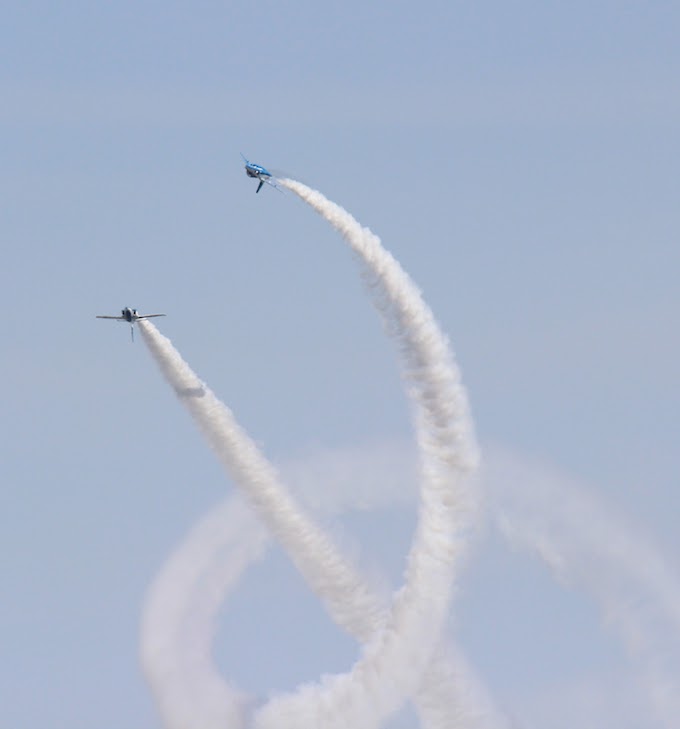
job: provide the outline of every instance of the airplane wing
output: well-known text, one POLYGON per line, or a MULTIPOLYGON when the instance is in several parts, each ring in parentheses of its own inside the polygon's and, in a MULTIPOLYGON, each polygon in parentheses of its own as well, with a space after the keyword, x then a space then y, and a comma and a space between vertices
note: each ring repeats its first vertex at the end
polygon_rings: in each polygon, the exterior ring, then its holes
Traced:
POLYGON ((262 182, 264 182, 280 192, 283 193, 283 190, 273 181, 269 178, 260 178, 262 182))
POLYGON ((139 319, 144 319, 158 317, 166 316, 166 314, 162 313, 158 313, 160 314, 140 315, 136 318, 139 319))
POLYGON ((123 321, 124 321, 126 317, 118 316, 97 315, 96 318, 107 319, 123 321))

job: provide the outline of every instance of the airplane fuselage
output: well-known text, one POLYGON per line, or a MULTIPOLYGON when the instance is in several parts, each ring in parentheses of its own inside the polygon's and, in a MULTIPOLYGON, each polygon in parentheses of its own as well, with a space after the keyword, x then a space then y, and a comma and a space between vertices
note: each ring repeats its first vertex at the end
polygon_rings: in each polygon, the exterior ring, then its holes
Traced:
POLYGON ((137 310, 126 306, 121 312, 121 316, 105 315, 97 315, 97 318, 121 321, 125 321, 131 324, 131 336, 133 342, 134 340, 134 323, 144 319, 154 318, 156 317, 165 316, 165 314, 150 314, 140 315, 137 310))
POLYGON ((249 177, 261 179, 264 178, 268 178, 272 176, 266 169, 259 165, 251 163, 247 163, 245 166, 246 172, 249 177))
POLYGON ((272 180, 272 174, 267 169, 260 165, 250 162, 242 153, 241 155, 245 163, 245 170, 248 177, 258 179, 259 183, 255 191, 259 193, 265 182, 276 189, 279 189, 277 185, 272 180))

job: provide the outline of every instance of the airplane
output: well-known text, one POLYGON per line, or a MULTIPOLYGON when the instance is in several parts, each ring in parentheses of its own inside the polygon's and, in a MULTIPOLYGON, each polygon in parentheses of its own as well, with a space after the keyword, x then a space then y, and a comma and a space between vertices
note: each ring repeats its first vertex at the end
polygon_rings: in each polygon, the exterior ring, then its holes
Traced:
POLYGON ((162 313, 156 314, 140 315, 136 309, 131 309, 130 307, 126 307, 121 310, 121 315, 119 316, 97 315, 96 318, 116 320, 119 321, 128 321, 131 325, 131 338, 134 343, 134 323, 139 320, 163 316, 167 316, 162 313))
POLYGON ((241 155, 245 163, 245 168, 247 176, 258 179, 259 183, 255 193, 259 193, 260 190, 265 182, 276 189, 281 191, 279 187, 271 180, 272 174, 267 169, 260 165, 248 161, 246 157, 241 152, 241 155))

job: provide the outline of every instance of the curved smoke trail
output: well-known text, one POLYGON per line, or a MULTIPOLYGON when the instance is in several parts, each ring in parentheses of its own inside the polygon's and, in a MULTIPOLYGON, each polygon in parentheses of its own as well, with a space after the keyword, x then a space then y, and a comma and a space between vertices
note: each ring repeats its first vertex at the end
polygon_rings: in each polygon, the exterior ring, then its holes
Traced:
POLYGON ((262 555, 267 539, 266 532, 246 505, 238 498, 232 497, 200 521, 166 562, 147 592, 141 623, 141 656, 159 712, 167 729, 243 729, 247 698, 223 680, 214 666, 211 653, 217 613, 226 596, 247 566, 262 555))
POLYGON ((576 585, 594 598, 607 624, 622 640, 638 669, 653 716, 659 725, 669 729, 675 726, 680 715, 680 582, 653 544, 616 519, 611 508, 600 503, 576 484, 547 470, 523 465, 507 455, 498 454, 487 465, 488 481, 493 487, 492 505, 495 520, 500 530, 510 541, 536 554, 559 580, 576 585))
MULTIPOLYGON (((301 185, 295 192, 316 195, 312 204, 321 203, 321 211, 341 232, 362 257, 380 283, 386 303, 385 311, 396 325, 418 409, 420 447, 423 454, 424 486, 420 525, 409 560, 405 587, 397 597, 387 630, 374 634, 364 654, 349 675, 332 678, 325 687, 305 690, 294 696, 277 699, 259 713, 255 722, 262 726, 303 725, 307 722, 318 724, 325 717, 327 725, 346 723, 349 718, 358 726, 374 726, 398 707, 404 697, 416 689, 443 625, 451 593, 451 569, 460 549, 466 502, 460 480, 474 465, 476 455, 467 408, 467 402, 445 341, 419 294, 393 258, 383 250, 377 238, 357 224, 349 214, 301 185)), ((275 476, 229 413, 205 388, 201 396, 184 399, 223 461, 225 441, 232 454, 225 462, 240 483, 250 482, 249 494, 263 514, 279 513, 279 524, 286 524, 283 535, 274 523, 274 532, 285 537, 292 523, 301 526, 290 500, 272 492, 275 476)), ((382 623, 360 585, 349 575, 355 597, 351 605, 360 605, 358 624, 356 615, 333 616, 342 625, 354 625, 354 632, 363 635, 367 624, 374 629, 382 623)), ((202 387, 184 363, 156 357, 178 393, 199 391, 202 387)), ((163 349, 148 322, 142 322, 142 332, 156 355, 163 349)), ((327 541, 318 531, 306 529, 303 549, 315 543, 328 547, 327 541)), ((310 570, 303 553, 294 558, 307 576, 310 570)), ((341 607, 328 601, 332 615, 341 607)), ((316 574, 317 582, 324 584, 324 574, 316 574)))
MULTIPOLYGON (((447 341, 416 287, 397 262, 382 246, 378 237, 362 226, 346 211, 301 183, 291 180, 280 180, 281 184, 294 192, 339 231, 362 261, 374 282, 378 305, 399 345, 405 379, 409 382, 411 399, 416 411, 416 434, 422 461, 423 481, 420 521, 409 557, 405 585, 397 596, 388 629, 379 635, 382 645, 375 649, 374 665, 381 664, 380 652, 387 656, 399 641, 410 647, 409 668, 419 670, 409 678, 406 666, 402 666, 401 677, 394 667, 399 665, 398 654, 391 659, 399 693, 409 695, 416 689, 413 677, 424 671, 442 627, 451 595, 452 567, 460 556, 466 513, 471 504, 469 491, 463 485, 464 477, 476 466, 477 452, 465 393, 447 341), (426 562, 434 556, 439 560, 439 574, 426 562), (446 545, 437 539, 444 533, 450 541, 446 545), (422 602, 426 594, 431 598, 427 607, 422 602)), ((452 722, 451 688, 454 684, 452 666, 440 656, 434 660, 430 675, 422 682, 418 703, 425 725, 450 726, 452 722)), ((277 704, 267 708, 272 713, 282 708, 277 704)), ((354 670, 362 671, 359 663, 354 670)))

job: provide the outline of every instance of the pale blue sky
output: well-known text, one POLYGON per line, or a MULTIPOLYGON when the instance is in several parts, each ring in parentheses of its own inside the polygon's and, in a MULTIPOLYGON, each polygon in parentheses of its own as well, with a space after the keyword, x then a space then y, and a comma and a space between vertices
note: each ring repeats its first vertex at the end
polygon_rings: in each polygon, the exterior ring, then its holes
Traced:
MULTIPOLYGON (((313 451, 409 438, 410 427, 392 351, 340 239, 292 196, 254 188, 243 172, 238 152, 317 187, 378 234, 420 285, 460 358, 480 437, 536 458, 584 482, 656 539, 673 564, 678 562, 679 267, 680 7, 670 2, 294 3, 15 2, 3 10, 0 26, 0 165, 3 319, 0 472, 0 725, 32 729, 139 728, 159 725, 137 664, 138 616, 145 587, 189 525, 231 489, 139 342, 131 347, 127 329, 93 318, 129 306, 168 313, 160 326, 269 453, 282 463, 313 451)), ((624 654, 600 629, 597 611, 584 595, 566 592, 526 556, 512 553, 494 536, 470 570, 459 617, 471 661, 524 726, 534 727, 522 708, 595 669, 616 672, 624 654), (525 636, 542 616, 546 635, 565 635, 550 654, 525 636), (495 608, 510 593, 517 598, 501 617, 495 608)), ((281 624, 269 664, 248 670, 245 640, 228 663, 232 676, 257 693, 347 666, 354 649, 336 634, 278 553, 237 597, 241 607, 223 628, 227 637, 237 627, 241 608, 257 624, 277 626, 270 602, 300 607, 321 637, 288 645, 288 630, 281 624)), ((346 525, 367 538, 367 556, 378 550, 397 575, 409 512, 346 525)))

